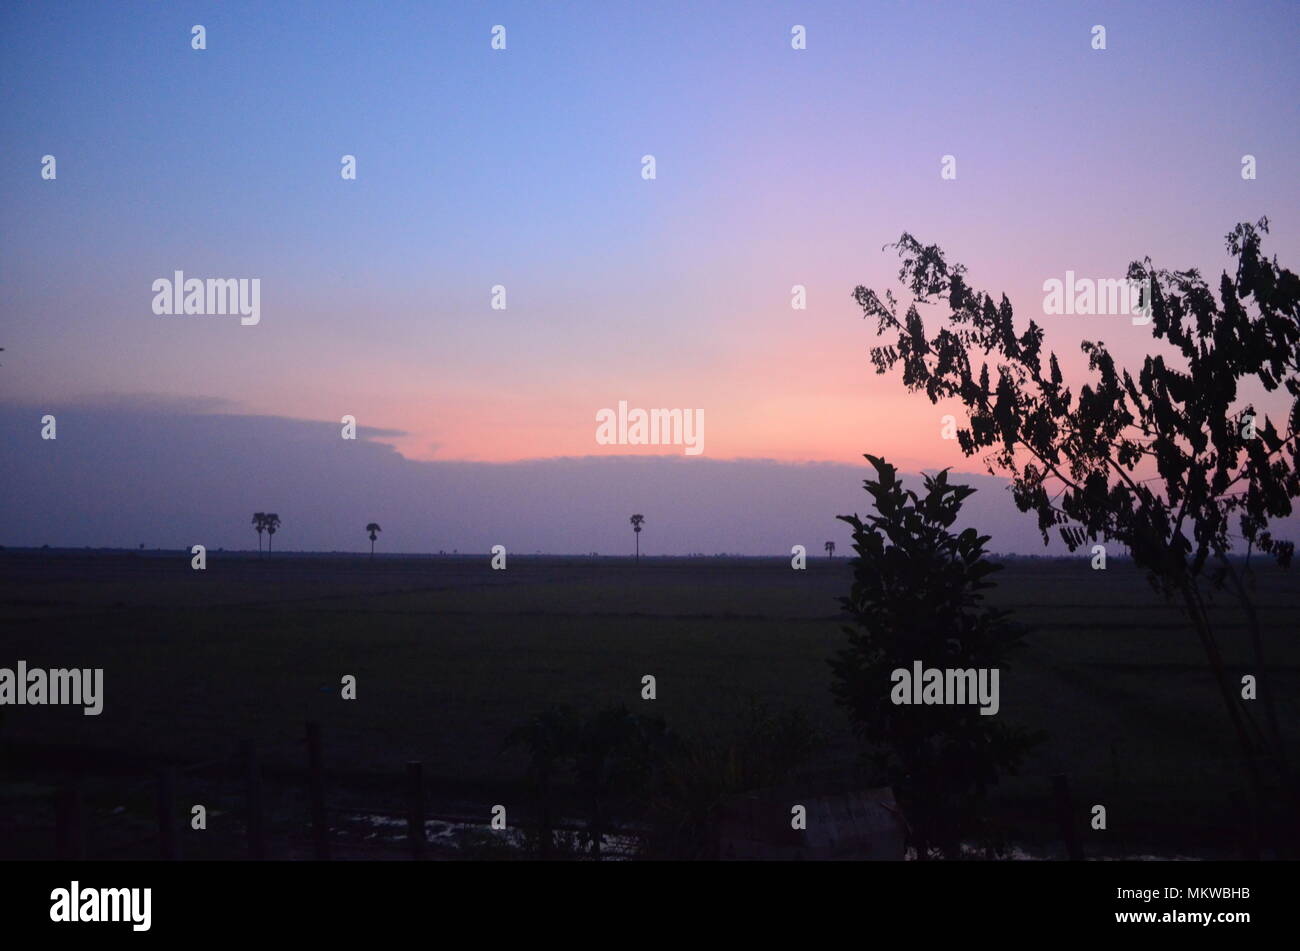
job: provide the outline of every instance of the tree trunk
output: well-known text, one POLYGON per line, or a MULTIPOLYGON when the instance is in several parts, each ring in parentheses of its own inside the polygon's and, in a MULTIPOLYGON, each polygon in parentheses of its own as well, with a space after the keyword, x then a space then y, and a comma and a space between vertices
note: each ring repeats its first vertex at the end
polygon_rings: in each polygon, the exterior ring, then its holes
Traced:
POLYGON ((1224 665, 1203 607, 1191 581, 1185 581, 1180 587, 1185 607, 1205 651, 1243 752, 1256 799, 1257 808, 1263 809, 1267 799, 1258 759, 1258 748, 1247 727, 1248 722, 1262 740, 1258 726, 1246 717, 1227 675, 1224 665))
MULTIPOLYGON (((1273 681, 1265 660, 1262 631, 1256 609, 1243 580, 1227 558, 1220 556, 1226 575, 1231 581, 1238 599, 1246 614, 1255 659, 1258 694, 1263 700, 1269 741, 1266 751, 1267 763, 1281 780, 1282 788, 1279 805, 1282 816, 1294 816, 1300 808, 1300 787, 1292 773, 1286 751, 1286 743, 1280 729, 1273 700, 1273 681)), ((1285 821, 1280 836, 1281 858, 1293 858, 1300 853, 1300 832, 1291 821, 1285 821)))
POLYGON ((1241 578, 1226 557, 1220 556, 1221 561, 1246 615, 1257 670, 1256 674, 1260 697, 1263 701, 1266 723, 1273 748, 1272 755, 1278 758, 1278 765, 1285 773, 1286 767, 1285 750, 1273 700, 1272 679, 1265 661, 1262 635, 1257 612, 1241 578))

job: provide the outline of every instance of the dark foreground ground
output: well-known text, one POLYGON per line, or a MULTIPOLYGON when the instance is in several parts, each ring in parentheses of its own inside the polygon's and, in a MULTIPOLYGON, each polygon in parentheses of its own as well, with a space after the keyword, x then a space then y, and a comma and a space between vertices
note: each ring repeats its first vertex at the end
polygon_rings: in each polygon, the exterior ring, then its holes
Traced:
MULTIPOLYGON (((510 556, 508 571, 492 571, 483 557, 252 556, 210 552, 206 572, 191 571, 187 553, 0 552, 0 666, 104 667, 105 712, 88 718, 75 708, 4 708, 0 722, 0 857, 51 857, 54 843, 53 791, 74 778, 85 792, 87 848, 92 857, 152 856, 155 770, 167 762, 181 767, 179 801, 209 804, 210 833, 185 833, 187 855, 239 856, 243 840, 231 818, 241 810, 240 742, 252 740, 263 765, 274 855, 302 854, 306 812, 304 723, 321 723, 331 811, 343 842, 383 842, 360 816, 401 813, 405 762, 422 760, 435 812, 486 817, 491 804, 519 801, 522 759, 502 752, 503 737, 529 715, 559 701, 589 710, 618 703, 662 717, 681 734, 726 734, 752 703, 805 713, 825 739, 807 773, 810 788, 855 775, 857 756, 846 718, 831 700, 828 659, 842 642, 837 598, 849 585, 847 559, 820 559, 796 573, 785 559, 625 559, 510 556), (641 677, 657 677, 658 700, 641 701, 641 677), (357 700, 340 699, 342 676, 357 677, 357 700)), ((1249 850, 1249 822, 1239 798, 1248 786, 1198 644, 1179 613, 1154 595, 1142 575, 1119 561, 1098 572, 1083 559, 1011 559, 992 598, 1032 628, 1027 647, 1001 678, 1001 716, 1049 734, 1021 776, 1004 782, 995 793, 995 814, 1022 848, 1032 855, 1059 855, 1048 777, 1067 774, 1077 803, 1107 805, 1109 830, 1083 833, 1088 854, 1240 855, 1249 850)), ((1295 747, 1300 693, 1300 572, 1261 567, 1257 576, 1260 610, 1276 671, 1279 713, 1295 747)), ((1228 663, 1248 672, 1245 632, 1233 608, 1220 616, 1228 663)))

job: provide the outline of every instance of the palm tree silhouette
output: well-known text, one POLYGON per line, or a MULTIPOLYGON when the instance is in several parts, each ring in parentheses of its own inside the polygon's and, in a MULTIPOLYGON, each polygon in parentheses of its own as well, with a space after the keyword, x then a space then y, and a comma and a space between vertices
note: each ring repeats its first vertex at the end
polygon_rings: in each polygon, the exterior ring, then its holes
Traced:
POLYGON ((264 520, 265 527, 268 534, 267 547, 268 556, 271 551, 273 536, 278 529, 281 521, 277 513, 266 513, 264 520))
POLYGON ((639 565, 639 535, 642 530, 642 525, 645 521, 645 517, 640 514, 635 514, 630 517, 630 522, 634 530, 636 541, 636 561, 639 565))
POLYGON ((253 513, 252 523, 258 535, 259 555, 262 553, 262 534, 266 527, 265 521, 266 519, 266 514, 261 512, 253 513))
POLYGON ((834 552, 836 547, 834 541, 827 541, 824 546, 825 549, 829 557, 833 558, 834 552))
POLYGON ((371 542, 371 559, 373 559, 374 549, 374 544, 377 538, 377 533, 383 530, 381 528, 377 523, 372 522, 367 525, 365 530, 369 533, 369 538, 371 542))

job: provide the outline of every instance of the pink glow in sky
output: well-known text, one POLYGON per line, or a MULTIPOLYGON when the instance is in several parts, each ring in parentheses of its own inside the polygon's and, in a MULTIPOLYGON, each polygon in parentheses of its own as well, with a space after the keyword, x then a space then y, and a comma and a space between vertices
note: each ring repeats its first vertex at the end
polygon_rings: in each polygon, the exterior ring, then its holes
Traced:
POLYGON ((1009 294, 1022 320, 1037 317, 1076 383, 1081 338, 1102 338, 1128 364, 1148 352, 1150 331, 1112 318, 1042 317, 1042 282, 1066 273, 1119 278, 1135 257, 1216 274, 1226 261, 1222 236, 1236 223, 1271 216, 1270 250, 1293 263, 1300 248, 1297 19, 1288 4, 1131 4, 869 5, 842 2, 807 11, 808 49, 789 48, 790 13, 780 4, 715 5, 669 19, 635 8, 510 6, 511 48, 494 57, 474 15, 339 6, 331 16, 300 18, 263 5, 223 5, 207 28, 223 40, 198 59, 146 8, 8 13, 0 69, 12 96, 0 128, 16 147, 0 157, 5 209, 22 227, 3 229, 5 362, 0 398, 36 402, 137 393, 217 400, 230 411, 332 422, 349 413, 411 459, 502 461, 605 453, 680 452, 672 447, 598 447, 595 412, 616 405, 704 410, 708 458, 855 461, 868 449, 915 468, 963 463, 954 443, 938 439, 941 409, 872 373, 867 356, 875 336, 849 297, 855 284, 890 289, 898 262, 881 247, 907 230, 968 265, 975 286, 1009 294), (254 328, 219 319, 154 317, 149 283, 179 268, 192 275, 261 278, 263 320, 254 328), (41 180, 37 158, 59 155, 58 181, 41 180), (1090 48, 1092 23, 1107 24, 1108 49, 1090 48), (357 180, 340 179, 343 154, 357 156, 357 180), (656 155, 657 179, 641 179, 641 156, 656 155), (807 310, 790 309, 794 284, 807 287, 807 310), (508 309, 490 308, 492 286, 507 287, 508 309), (940 178, 942 156, 956 157, 957 179, 940 178), (1255 181, 1240 176, 1244 154, 1259 162, 1255 181))

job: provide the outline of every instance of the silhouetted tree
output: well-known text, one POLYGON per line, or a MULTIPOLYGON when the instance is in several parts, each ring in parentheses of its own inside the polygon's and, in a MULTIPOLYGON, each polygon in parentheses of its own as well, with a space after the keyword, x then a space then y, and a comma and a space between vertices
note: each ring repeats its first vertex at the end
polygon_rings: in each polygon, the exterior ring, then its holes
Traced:
POLYGON ((924 496, 903 488, 891 464, 867 454, 878 478, 863 481, 878 515, 838 517, 853 527, 853 579, 850 596, 840 599, 855 625, 844 628, 850 644, 832 660, 836 701, 847 707, 858 735, 870 745, 875 763, 892 787, 909 822, 918 858, 929 858, 933 850, 957 859, 964 838, 977 831, 986 790, 1004 773, 1014 773, 1034 737, 1002 723, 997 715, 984 715, 976 702, 914 705, 896 702, 894 672, 902 670, 911 678, 917 661, 926 669, 1006 669, 1006 654, 1022 640, 1004 612, 984 605, 983 590, 995 586, 986 578, 1002 567, 985 559, 985 537, 970 528, 955 534, 950 530, 973 487, 948 484, 946 470, 924 480, 924 496))
POLYGON ((268 556, 272 549, 272 540, 281 523, 280 517, 275 513, 266 513, 264 522, 265 528, 268 534, 267 545, 268 556))
POLYGON ((262 553, 262 534, 266 527, 266 514, 259 512, 253 514, 252 523, 258 535, 259 555, 262 553))
POLYGON ((641 839, 643 854, 650 858, 704 860, 720 858, 719 811, 725 801, 739 794, 796 783, 798 775, 824 746, 825 740, 805 714, 796 708, 777 712, 751 698, 731 727, 684 736, 668 733, 662 742, 656 742, 656 768, 641 796, 647 828, 641 839))
POLYGON ((1042 351, 1043 331, 1033 320, 1017 335, 1010 302, 968 287, 962 265, 949 265, 940 249, 904 234, 895 245, 901 260, 899 278, 919 304, 947 304, 947 323, 931 337, 914 303, 900 319, 895 299, 858 286, 853 297, 889 341, 871 352, 878 374, 901 364, 904 384, 936 401, 957 399, 965 408, 968 424, 956 434, 966 455, 983 454, 990 473, 1008 475, 1017 507, 1035 515, 1045 543, 1054 528, 1072 550, 1101 538, 1122 544, 1160 592, 1182 604, 1206 656, 1259 797, 1265 797, 1260 758, 1276 767, 1286 786, 1292 786, 1274 705, 1274 691, 1251 591, 1250 555, 1257 550, 1286 566, 1294 544, 1273 538, 1269 520, 1288 515, 1300 490, 1300 278, 1259 251, 1269 223, 1262 218, 1257 225, 1239 224, 1225 237, 1236 274, 1221 274, 1217 300, 1197 270, 1173 271, 1154 268, 1149 258, 1129 265, 1128 276, 1151 287, 1150 325, 1156 339, 1136 374, 1119 368, 1103 342, 1082 342, 1093 380, 1076 391, 1065 384, 1056 356, 1042 351), (1225 588, 1241 603, 1248 624, 1267 728, 1257 725, 1226 669, 1206 604, 1209 591, 1225 588), (1282 387, 1289 396, 1281 433, 1269 415, 1262 420, 1242 389, 1273 393, 1282 387), (1242 569, 1230 559, 1235 529, 1245 560, 1242 569))
POLYGON ((828 556, 833 558, 836 546, 833 541, 827 541, 824 546, 825 551, 827 552, 828 556))
POLYGON ((640 787, 653 769, 655 757, 663 749, 669 735, 662 719, 637 716, 624 707, 608 708, 585 716, 566 705, 556 705, 532 717, 507 737, 505 748, 521 748, 529 754, 528 781, 538 801, 540 851, 544 858, 555 844, 553 834, 553 792, 556 775, 566 768, 571 768, 587 807, 586 841, 593 856, 600 859, 602 838, 608 825, 607 805, 612 799, 625 798, 640 787))
POLYGON ((642 530, 642 526, 645 521, 645 517, 640 514, 633 514, 630 519, 631 524, 634 530, 636 541, 636 561, 639 565, 639 535, 642 530))
POLYGON ((556 705, 531 717, 507 736, 504 749, 521 749, 528 754, 527 779, 538 809, 538 846, 540 857, 547 858, 554 846, 553 827, 553 792, 556 775, 574 754, 579 726, 579 716, 573 708, 566 705, 556 705))
POLYGON ((602 840, 608 821, 606 805, 608 801, 626 796, 640 787, 652 770, 652 753, 667 733, 662 720, 634 715, 624 706, 602 710, 581 721, 575 738, 574 759, 575 772, 588 806, 587 842, 596 860, 601 856, 602 840))
POLYGON ((369 533, 369 538, 371 542, 371 558, 373 561, 374 547, 375 542, 377 539, 377 533, 382 531, 381 527, 376 523, 372 522, 366 526, 365 531, 369 533))

